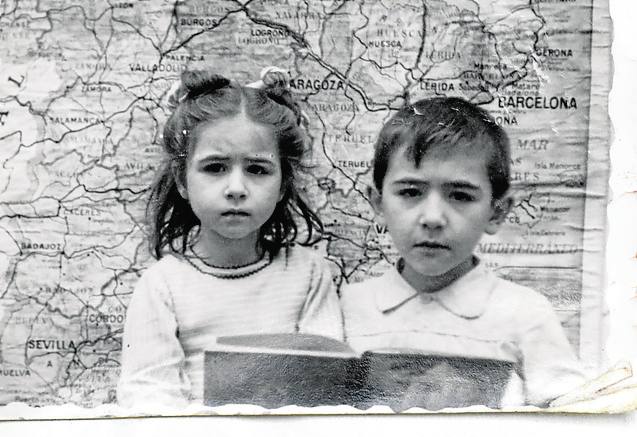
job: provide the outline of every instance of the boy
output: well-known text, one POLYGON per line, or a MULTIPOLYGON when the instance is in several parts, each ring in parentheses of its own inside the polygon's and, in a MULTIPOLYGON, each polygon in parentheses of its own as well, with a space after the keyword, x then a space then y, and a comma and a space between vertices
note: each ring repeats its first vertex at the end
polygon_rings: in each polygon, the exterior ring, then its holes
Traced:
MULTIPOLYGON (((348 343, 356 350, 417 350, 429 355, 510 363, 514 370, 503 400, 497 399, 496 406, 526 403, 542 405, 583 383, 578 363, 552 307, 544 297, 530 289, 499 278, 487 271, 473 252, 483 234, 495 234, 513 202, 510 196, 509 142, 506 134, 487 112, 460 98, 434 98, 419 101, 400 110, 383 127, 375 146, 373 181, 370 197, 380 223, 385 225, 400 255, 396 266, 383 275, 345 288, 341 295, 348 343)), ((419 405, 428 408, 459 407, 477 403, 493 405, 493 399, 481 401, 481 388, 469 389, 467 373, 444 365, 431 373, 443 383, 433 390, 435 399, 420 389, 423 398, 406 407, 419 405)))

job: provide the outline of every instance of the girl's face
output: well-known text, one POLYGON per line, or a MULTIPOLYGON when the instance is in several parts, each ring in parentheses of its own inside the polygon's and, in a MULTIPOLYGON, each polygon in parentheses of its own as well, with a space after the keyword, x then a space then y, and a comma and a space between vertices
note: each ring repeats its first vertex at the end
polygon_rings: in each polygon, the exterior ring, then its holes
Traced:
MULTIPOLYGON (((180 194, 188 200, 195 214, 201 222, 200 237, 202 248, 212 257, 214 252, 242 248, 256 248, 259 228, 271 217, 278 201, 282 198, 282 176, 278 148, 272 129, 247 119, 244 114, 222 119, 197 127, 197 138, 188 159, 184 184, 179 183, 180 194)), ((255 255, 253 249, 247 257, 255 255)))

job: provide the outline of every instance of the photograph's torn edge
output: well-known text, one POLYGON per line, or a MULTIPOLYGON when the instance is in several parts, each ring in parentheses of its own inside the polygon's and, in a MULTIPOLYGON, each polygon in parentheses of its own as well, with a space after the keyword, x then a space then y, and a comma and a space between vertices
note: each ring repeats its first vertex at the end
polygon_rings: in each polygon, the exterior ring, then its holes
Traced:
POLYGON ((601 412, 610 413, 619 413, 637 409, 637 382, 633 377, 635 376, 630 362, 621 362, 611 369, 593 380, 589 381, 579 388, 552 401, 548 411, 555 411, 589 413, 601 412))
POLYGON ((620 413, 637 409, 637 382, 633 380, 632 366, 627 362, 622 362, 607 372, 588 382, 576 390, 554 400, 548 408, 541 408, 530 406, 524 406, 513 408, 493 409, 478 405, 466 408, 448 408, 437 411, 430 411, 420 408, 412 408, 400 413, 393 412, 389 407, 377 406, 362 410, 347 405, 310 407, 287 406, 275 409, 267 409, 259 406, 238 404, 211 408, 194 404, 184 409, 180 409, 149 405, 143 408, 126 409, 114 404, 103 405, 92 409, 88 409, 69 404, 58 406, 30 407, 22 403, 12 403, 2 409, 4 413, 8 413, 3 420, 44 419, 124 418, 202 416, 217 415, 221 416, 284 415, 329 415, 338 414, 361 415, 428 414, 453 413, 511 413, 515 412, 572 413, 620 413))
MULTIPOLYGON (((93 408, 85 408, 70 404, 41 407, 32 407, 20 402, 14 402, 0 408, 0 421, 17 420, 158 417, 210 416, 291 415, 301 414, 318 415, 349 414, 354 415, 382 415, 413 414, 526 412, 559 413, 620 413, 637 410, 637 378, 633 371, 633 366, 637 366, 637 362, 623 361, 571 392, 557 398, 546 408, 523 406, 512 408, 492 409, 482 406, 474 406, 466 408, 448 408, 437 411, 428 411, 421 408, 413 408, 400 413, 393 412, 389 407, 377 406, 364 410, 345 405, 309 407, 287 406, 276 409, 268 409, 254 405, 228 405, 212 408, 194 404, 186 408, 175 408, 152 406, 125 409, 115 404, 106 404, 93 408)), ((584 214, 586 227, 583 238, 582 284, 580 352, 602 368, 606 366, 601 346, 605 343, 608 321, 602 314, 606 304, 605 297, 608 290, 604 275, 599 274, 599 266, 605 263, 605 250, 600 250, 598 235, 606 229, 606 214, 599 214, 599 209, 607 209, 609 175, 608 166, 594 166, 590 163, 608 163, 611 131, 608 100, 612 75, 611 43, 612 25, 610 14, 609 0, 594 0, 591 42, 591 77, 587 171, 587 194, 584 214), (586 340, 597 337, 597 342, 586 340)))
POLYGON ((623 361, 613 368, 575 390, 554 400, 548 408, 541 408, 530 406, 524 406, 513 408, 493 409, 482 406, 474 406, 466 408, 448 408, 437 411, 430 411, 420 408, 412 408, 400 413, 393 412, 389 407, 377 406, 364 410, 349 406, 329 406, 309 407, 287 406, 276 409, 267 409, 259 406, 237 404, 211 408, 193 404, 185 409, 181 409, 149 405, 143 408, 126 409, 114 404, 103 405, 92 409, 83 408, 70 404, 58 406, 30 407, 23 403, 12 403, 2 409, 3 414, 0 420, 115 418, 205 416, 213 415, 226 416, 275 415, 331 415, 336 414, 365 415, 426 414, 455 413, 511 413, 515 412, 572 413, 620 413, 637 409, 637 382, 634 377, 631 364, 623 361))

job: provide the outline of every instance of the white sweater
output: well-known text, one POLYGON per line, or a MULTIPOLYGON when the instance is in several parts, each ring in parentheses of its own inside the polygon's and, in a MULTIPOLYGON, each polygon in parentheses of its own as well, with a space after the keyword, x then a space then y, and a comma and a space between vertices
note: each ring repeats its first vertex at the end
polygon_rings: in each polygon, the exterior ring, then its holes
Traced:
POLYGON ((325 261, 307 248, 292 245, 288 250, 283 249, 271 262, 266 258, 251 265, 234 269, 221 269, 208 266, 192 255, 166 255, 143 274, 134 292, 128 308, 123 338, 121 374, 118 389, 118 400, 121 405, 129 406, 149 403, 180 407, 192 402, 201 402, 203 395, 203 352, 218 336, 257 333, 279 333, 300 332, 324 335, 343 340, 342 318, 337 295, 330 271, 325 261))

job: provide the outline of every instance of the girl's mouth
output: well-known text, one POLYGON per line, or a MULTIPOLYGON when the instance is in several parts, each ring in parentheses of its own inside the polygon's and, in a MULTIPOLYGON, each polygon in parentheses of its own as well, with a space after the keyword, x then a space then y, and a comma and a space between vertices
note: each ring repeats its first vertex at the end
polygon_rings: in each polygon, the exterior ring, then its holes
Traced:
POLYGON ((221 213, 221 216, 228 217, 246 217, 250 215, 249 213, 243 210, 228 210, 221 213))

